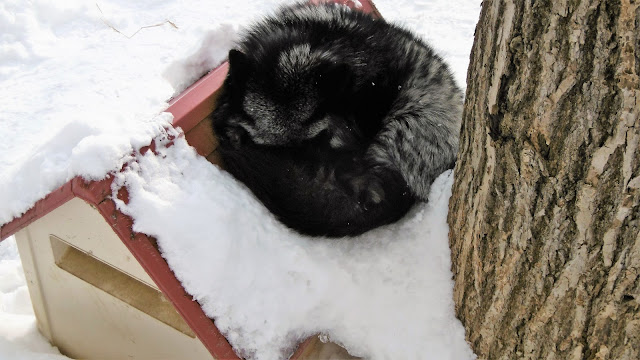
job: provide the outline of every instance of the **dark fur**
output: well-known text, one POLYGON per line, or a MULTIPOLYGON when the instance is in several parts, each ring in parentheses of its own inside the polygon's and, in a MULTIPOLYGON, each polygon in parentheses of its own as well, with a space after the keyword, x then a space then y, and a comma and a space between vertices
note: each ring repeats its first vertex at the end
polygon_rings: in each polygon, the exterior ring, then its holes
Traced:
POLYGON ((229 51, 230 71, 213 120, 215 131, 221 139, 221 151, 228 170, 247 185, 266 206, 284 223, 304 233, 338 236, 356 234, 395 220, 405 214, 416 197, 426 199, 431 184, 437 175, 453 166, 458 142, 462 97, 446 66, 429 47, 409 32, 364 14, 333 5, 297 5, 283 10, 253 27, 239 44, 239 50, 229 51))
POLYGON ((378 226, 396 221, 414 204, 415 199, 398 173, 391 171, 383 172, 378 175, 384 187, 384 200, 375 203, 360 199, 347 180, 338 179, 336 173, 340 172, 357 173, 360 164, 349 156, 336 154, 332 156, 322 154, 318 158, 313 150, 306 151, 301 149, 271 148, 266 149, 258 145, 243 145, 241 149, 223 147, 222 154, 228 171, 250 188, 259 200, 286 225, 302 233, 312 235, 339 236, 356 235, 378 226))

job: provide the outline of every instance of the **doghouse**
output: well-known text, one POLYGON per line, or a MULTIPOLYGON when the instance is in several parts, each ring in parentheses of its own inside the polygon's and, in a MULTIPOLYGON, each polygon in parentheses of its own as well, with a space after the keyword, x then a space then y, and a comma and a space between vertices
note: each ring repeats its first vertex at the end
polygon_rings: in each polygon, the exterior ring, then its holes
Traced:
MULTIPOLYGON (((117 210, 111 198, 112 176, 102 181, 87 182, 78 176, 40 200, 25 214, 0 227, 0 240, 15 234, 39 329, 64 354, 74 358, 143 359, 238 359, 231 346, 178 281, 157 249, 154 239, 131 231, 132 219, 117 210)), ((226 62, 208 74, 171 101, 167 111, 174 115, 174 125, 183 128, 187 142, 212 163, 219 164, 216 148, 217 143, 208 118, 213 109, 228 68, 226 62)), ((336 345, 322 343, 316 336, 301 344, 292 358, 307 358, 348 357, 347 353, 336 345)), ((380 16, 369 0, 329 0, 380 16)))

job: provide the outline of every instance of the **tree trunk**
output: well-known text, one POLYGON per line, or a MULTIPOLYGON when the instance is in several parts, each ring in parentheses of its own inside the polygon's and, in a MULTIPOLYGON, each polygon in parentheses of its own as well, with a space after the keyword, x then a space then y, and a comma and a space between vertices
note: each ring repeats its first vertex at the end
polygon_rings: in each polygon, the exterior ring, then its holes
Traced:
POLYGON ((484 0, 471 56, 459 154, 449 212, 450 240, 455 281, 454 296, 457 314, 467 329, 467 338, 480 359, 640 359, 640 78, 640 0, 544 1, 484 0))

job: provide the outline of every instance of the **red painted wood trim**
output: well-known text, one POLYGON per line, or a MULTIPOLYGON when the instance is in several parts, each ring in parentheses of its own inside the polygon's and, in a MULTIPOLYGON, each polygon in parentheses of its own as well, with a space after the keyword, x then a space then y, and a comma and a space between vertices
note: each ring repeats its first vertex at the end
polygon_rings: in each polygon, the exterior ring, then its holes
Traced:
POLYGON ((98 181, 92 181, 88 182, 80 177, 77 177, 71 180, 73 194, 91 204, 97 205, 109 197, 112 194, 111 187, 114 177, 111 173, 104 180, 98 181))
POLYGON ((218 141, 213 132, 212 125, 208 118, 207 118, 203 120, 190 131, 185 134, 185 139, 187 140, 188 144, 195 148, 199 155, 206 157, 212 153, 218 146, 218 141))
POLYGON ((304 353, 308 346, 310 346, 313 341, 315 337, 316 336, 311 336, 299 344, 295 352, 290 356, 290 360, 295 360, 300 359, 300 358, 304 353))
MULTIPOLYGON (((212 320, 205 315, 201 307, 184 289, 173 273, 164 259, 154 245, 151 238, 143 234, 132 232, 133 219, 117 210, 113 201, 104 201, 96 207, 107 222, 113 229, 136 259, 142 266, 164 294, 174 306, 203 344, 216 359, 239 359, 226 339, 219 331, 212 320)), ((126 201, 128 197, 124 188, 120 197, 126 201)))
POLYGON ((228 63, 224 62, 184 91, 182 94, 170 101, 170 105, 166 111, 172 113, 174 117, 173 123, 174 127, 181 127, 185 133, 186 133, 194 127, 207 116, 212 112, 215 98, 214 94, 222 85, 226 77, 228 70, 228 63))
POLYGON ((34 221, 42 217, 59 206, 65 203, 74 197, 72 190, 71 180, 49 194, 46 197, 36 202, 32 208, 27 211, 21 216, 5 224, 0 227, 0 241, 1 241, 14 234, 34 221))

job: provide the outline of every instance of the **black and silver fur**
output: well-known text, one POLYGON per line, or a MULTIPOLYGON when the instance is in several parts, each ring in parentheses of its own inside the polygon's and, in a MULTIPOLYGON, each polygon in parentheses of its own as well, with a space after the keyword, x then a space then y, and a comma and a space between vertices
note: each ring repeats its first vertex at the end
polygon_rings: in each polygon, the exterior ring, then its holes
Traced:
POLYGON ((396 221, 404 215, 416 201, 398 171, 380 171, 376 178, 377 184, 366 184, 367 178, 361 175, 363 170, 360 157, 337 153, 329 155, 312 147, 287 148, 281 147, 267 147, 248 143, 241 146, 240 149, 223 147, 222 154, 227 170, 251 189, 259 200, 286 225, 302 233, 310 235, 322 235, 334 237, 356 235, 378 226, 396 221))
POLYGON ((300 4, 283 9, 252 27, 235 49, 229 52, 230 70, 213 116, 214 129, 221 142, 220 150, 227 169, 247 185, 266 206, 284 223, 304 233, 333 236, 354 235, 397 219, 406 213, 416 198, 426 200, 432 181, 442 172, 453 167, 457 150, 463 97, 444 62, 422 41, 407 30, 342 6, 300 4))

